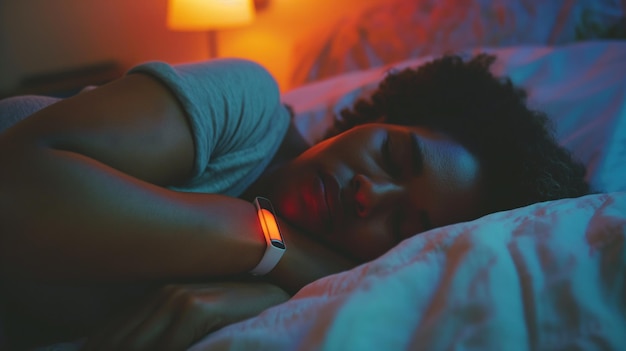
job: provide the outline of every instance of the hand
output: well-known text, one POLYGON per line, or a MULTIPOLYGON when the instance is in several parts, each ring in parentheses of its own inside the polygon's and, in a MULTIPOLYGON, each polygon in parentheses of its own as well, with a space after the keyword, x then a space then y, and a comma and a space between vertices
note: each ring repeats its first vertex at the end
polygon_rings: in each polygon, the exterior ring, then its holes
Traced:
POLYGON ((288 300, 289 295, 277 287, 266 283, 247 283, 224 282, 200 285, 171 285, 163 288, 143 305, 137 306, 113 320, 88 339, 83 351, 109 350, 152 350, 165 350, 169 351, 184 350, 204 336, 225 326, 257 315, 265 309, 288 300))

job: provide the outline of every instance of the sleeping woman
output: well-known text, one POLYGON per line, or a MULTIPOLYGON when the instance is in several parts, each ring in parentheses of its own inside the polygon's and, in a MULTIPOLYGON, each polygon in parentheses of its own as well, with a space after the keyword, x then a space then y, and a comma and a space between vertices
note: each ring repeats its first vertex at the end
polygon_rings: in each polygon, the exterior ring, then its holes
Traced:
POLYGON ((35 97, 17 97, 0 102, 0 119, 22 120, 0 133, 0 263, 4 331, 15 349, 91 336, 83 347, 90 350, 180 350, 217 328, 253 316, 268 307, 282 302, 307 283, 378 257, 404 239, 427 230, 542 201, 588 194, 584 168, 556 143, 545 115, 526 107, 525 92, 488 71, 495 57, 480 55, 468 60, 448 55, 417 68, 389 73, 371 97, 342 112, 324 140, 309 146, 294 127, 288 107, 282 105, 274 79, 259 65, 244 60, 221 60, 173 66, 156 62, 139 65, 119 80, 39 109, 51 101, 35 97), (253 201, 259 195, 273 203, 286 249, 279 260, 263 267, 264 274, 250 275, 269 252, 253 201))

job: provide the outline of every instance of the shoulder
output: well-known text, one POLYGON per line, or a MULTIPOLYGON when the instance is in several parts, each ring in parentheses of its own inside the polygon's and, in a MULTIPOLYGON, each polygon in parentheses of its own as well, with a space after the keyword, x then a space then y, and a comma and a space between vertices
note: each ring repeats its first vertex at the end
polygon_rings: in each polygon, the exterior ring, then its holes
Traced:
POLYGON ((197 96, 205 96, 210 95, 215 98, 225 97, 234 102, 238 97, 247 103, 264 106, 277 104, 280 99, 280 93, 278 85, 272 75, 261 65, 250 60, 229 58, 231 59, 217 59, 190 63, 176 64, 175 65, 157 61, 142 64, 131 69, 128 73, 143 73, 151 75, 165 84, 178 95, 197 96))
POLYGON ((148 62, 134 67, 128 73, 145 73, 158 76, 167 77, 175 77, 184 79, 189 82, 198 81, 203 81, 208 82, 215 81, 237 83, 241 83, 245 85, 269 85, 278 89, 276 81, 266 68, 259 64, 253 61, 242 59, 217 59, 197 62, 178 64, 170 64, 165 62, 157 61, 148 62))

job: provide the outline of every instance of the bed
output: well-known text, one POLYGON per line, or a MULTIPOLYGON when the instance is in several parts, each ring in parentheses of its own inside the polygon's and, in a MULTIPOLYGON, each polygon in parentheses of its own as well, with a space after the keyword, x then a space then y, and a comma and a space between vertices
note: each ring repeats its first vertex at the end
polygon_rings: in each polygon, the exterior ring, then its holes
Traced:
POLYGON ((336 113, 373 89, 388 70, 419 65, 444 52, 461 53, 468 56, 482 51, 498 55, 494 73, 510 76, 514 82, 527 88, 531 105, 548 113, 554 122, 557 139, 588 167, 587 179, 598 193, 576 199, 562 199, 489 215, 474 221, 438 228, 406 240, 384 256, 343 273, 327 277, 306 286, 288 302, 268 310, 257 317, 220 330, 197 343, 191 350, 571 350, 625 350, 626 342, 626 41, 619 39, 624 23, 626 3, 590 1, 474 1, 393 1, 350 15, 299 51, 299 65, 291 81, 299 86, 283 95, 283 100, 295 109, 297 126, 311 143, 320 139, 336 113))
POLYGON ((198 342, 189 350, 574 350, 625 350, 626 342, 626 40, 620 38, 625 32, 626 1, 611 1, 403 1, 384 2, 348 16, 294 51, 298 64, 291 80, 295 88, 283 94, 283 101, 294 108, 297 127, 310 142, 318 141, 338 111, 372 90, 388 70, 416 66, 448 51, 469 56, 482 51, 498 55, 494 73, 510 76, 514 82, 528 89, 530 105, 546 112, 553 119, 558 140, 589 168, 587 178, 597 193, 580 198, 551 201, 486 216, 470 222, 434 229, 406 240, 381 257, 348 271, 311 282, 286 303, 270 308, 257 317, 223 328, 198 342))

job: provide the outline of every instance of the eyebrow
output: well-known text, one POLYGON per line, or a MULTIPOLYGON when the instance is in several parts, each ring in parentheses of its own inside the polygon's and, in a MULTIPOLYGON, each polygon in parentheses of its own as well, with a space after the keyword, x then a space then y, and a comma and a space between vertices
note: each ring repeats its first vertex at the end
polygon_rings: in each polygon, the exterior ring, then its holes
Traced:
POLYGON ((420 139, 416 133, 410 133, 411 149, 412 170, 414 175, 417 176, 421 174, 423 170, 424 166, 424 157, 423 152, 422 143, 420 139))
MULTIPOLYGON (((415 132, 410 133, 411 147, 411 151, 412 167, 414 176, 418 176, 422 174, 424 167, 424 162, 423 145, 420 139, 415 132)), ((433 228, 432 223, 428 214, 426 210, 420 210, 419 213, 419 218, 422 225, 423 231, 427 231, 433 228)))

